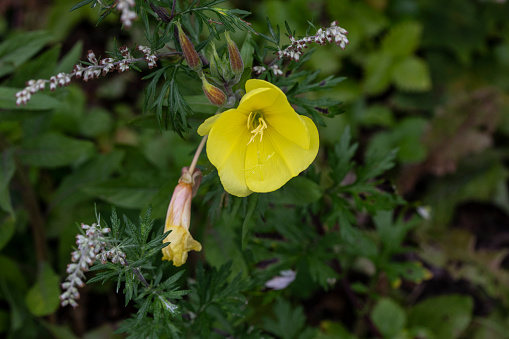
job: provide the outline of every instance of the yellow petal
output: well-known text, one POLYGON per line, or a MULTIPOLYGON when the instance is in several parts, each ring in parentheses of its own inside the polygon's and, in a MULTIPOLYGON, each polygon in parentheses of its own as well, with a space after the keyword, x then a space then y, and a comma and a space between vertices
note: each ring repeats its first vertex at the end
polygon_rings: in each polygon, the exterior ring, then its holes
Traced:
POLYGON ((209 134, 210 130, 214 124, 221 115, 222 113, 221 114, 217 114, 211 117, 206 119, 198 128, 197 133, 202 136, 209 134))
POLYGON ((197 251, 201 251, 202 248, 200 243, 193 239, 191 235, 188 230, 180 226, 172 226, 168 229, 172 231, 164 241, 165 242, 170 242, 170 244, 162 249, 163 255, 163 260, 173 261, 173 263, 176 267, 183 265, 186 261, 188 256, 188 252, 192 250, 197 251))
POLYGON ((278 189, 293 177, 297 176, 300 172, 306 169, 315 159, 318 151, 319 143, 319 138, 317 129, 313 122, 307 117, 301 116, 299 117, 306 126, 310 136, 310 140, 309 149, 304 149, 297 144, 286 138, 273 128, 269 127, 264 135, 262 142, 255 142, 248 145, 245 164, 246 170, 246 179, 247 185, 253 192, 270 192, 278 189))
POLYGON ((310 134, 306 124, 301 120, 301 116, 297 114, 288 102, 285 103, 278 106, 274 105, 264 110, 264 118, 266 119, 266 123, 275 129, 279 134, 303 148, 308 150, 310 147, 310 134))
POLYGON ((273 105, 281 100, 287 101, 285 96, 281 91, 277 91, 273 89, 267 88, 260 88, 251 91, 244 95, 241 100, 239 104, 238 109, 249 112, 257 111, 261 111, 273 105))
POLYGON ((267 81, 256 79, 248 79, 245 84, 246 92, 249 92, 256 89, 263 88, 267 88, 274 89, 279 92, 283 95, 285 95, 281 90, 280 88, 267 81))
POLYGON ((207 155, 210 161, 217 169, 223 186, 227 192, 236 196, 243 197, 253 193, 246 185, 244 166, 245 161, 246 147, 250 138, 250 132, 246 129, 247 119, 247 115, 238 110, 233 109, 223 113, 221 117, 216 122, 210 131, 207 146, 207 155))
POLYGON ((246 82, 246 89, 247 93, 242 99, 238 108, 248 112, 257 111, 262 111, 267 124, 271 125, 282 135, 303 148, 308 149, 310 140, 306 125, 301 121, 300 117, 291 106, 287 99, 285 94, 276 86, 266 81, 261 80, 251 79, 246 82))

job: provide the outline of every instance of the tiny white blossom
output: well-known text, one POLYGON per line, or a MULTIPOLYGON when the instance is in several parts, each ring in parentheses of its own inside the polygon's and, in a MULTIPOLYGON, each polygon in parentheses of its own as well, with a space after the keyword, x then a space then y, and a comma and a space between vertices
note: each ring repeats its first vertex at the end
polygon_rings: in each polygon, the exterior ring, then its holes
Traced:
POLYGON ((324 46, 327 43, 336 43, 336 45, 344 49, 349 42, 348 38, 345 36, 349 33, 345 29, 339 26, 337 21, 332 22, 330 27, 324 29, 320 27, 317 31, 314 36, 307 36, 301 39, 297 40, 292 36, 289 37, 291 44, 286 49, 278 51, 277 54, 278 58, 287 57, 299 62, 300 56, 303 52, 303 49, 308 47, 307 45, 313 42, 324 46))

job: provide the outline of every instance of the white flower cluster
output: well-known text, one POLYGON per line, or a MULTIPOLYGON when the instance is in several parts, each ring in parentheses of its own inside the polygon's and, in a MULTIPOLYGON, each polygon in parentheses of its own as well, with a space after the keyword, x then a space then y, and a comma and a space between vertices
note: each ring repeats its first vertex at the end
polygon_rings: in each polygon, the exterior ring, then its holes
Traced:
POLYGON ((78 233, 76 243, 79 248, 71 253, 72 263, 68 264, 66 272, 69 274, 62 285, 64 292, 60 295, 61 305, 63 306, 70 305, 74 308, 78 306, 76 301, 80 296, 77 288, 83 286, 86 279, 84 272, 87 272, 96 260, 100 253, 104 251, 106 244, 104 235, 110 232, 110 228, 102 228, 97 224, 90 225, 82 224, 81 226, 84 231, 85 229, 85 234, 79 234, 78 233))
MULTIPOLYGON (((275 76, 279 76, 283 75, 283 73, 281 69, 280 69, 278 65, 272 65, 268 67, 273 73, 275 76)), ((255 66, 254 65, 253 70, 257 76, 267 71, 267 68, 264 66, 255 66)))
POLYGON ((122 23, 126 28, 130 28, 132 24, 133 21, 137 19, 137 15, 132 9, 135 5, 135 1, 133 0, 118 0, 117 7, 116 5, 117 10, 121 12, 121 16, 120 19, 122 23))
POLYGON ((54 76, 53 76, 48 80, 44 79, 34 80, 29 80, 26 85, 27 85, 24 89, 16 93, 16 105, 26 105, 31 98, 32 94, 34 94, 45 89, 46 82, 50 84, 50 90, 54 91, 58 85, 60 87, 66 86, 70 83, 71 79, 71 75, 62 72, 54 76))
POLYGON ((127 261, 125 260, 126 256, 117 245, 109 250, 105 250, 101 252, 98 256, 98 259, 102 262, 100 263, 105 264, 109 259, 113 264, 119 263, 123 265, 127 265, 127 261))
POLYGON ((150 69, 151 69, 155 66, 157 66, 156 63, 156 62, 158 59, 154 52, 150 48, 145 46, 140 45, 136 48, 139 50, 145 55, 144 60, 146 61, 149 68, 150 69))
POLYGON ((279 58, 288 57, 298 62, 303 49, 308 47, 308 44, 313 43, 313 42, 322 45, 334 42, 343 49, 344 49, 349 42, 346 36, 348 33, 345 29, 339 26, 337 21, 332 22, 330 27, 324 29, 320 28, 314 36, 307 36, 298 40, 291 36, 290 37, 291 44, 286 49, 278 51, 277 55, 279 58))
POLYGON ((129 69, 129 64, 133 62, 132 60, 134 60, 129 51, 128 47, 124 45, 119 49, 123 57, 123 60, 120 61, 118 65, 118 70, 120 73, 125 71, 129 69))
POLYGON ((97 78, 102 74, 104 76, 108 73, 117 70, 121 72, 128 70, 131 63, 145 60, 150 68, 157 66, 158 57, 150 48, 143 46, 138 46, 139 50, 144 53, 144 58, 133 58, 127 46, 123 46, 119 49, 123 57, 123 60, 116 61, 112 58, 105 58, 98 61, 93 51, 89 50, 87 54, 87 58, 91 65, 85 66, 77 63, 71 73, 60 73, 54 76, 49 79, 29 80, 24 89, 16 93, 16 105, 26 105, 31 98, 32 94, 34 94, 45 89, 46 83, 49 83, 52 92, 57 87, 61 87, 69 85, 72 77, 81 78, 86 82, 91 79, 97 78))

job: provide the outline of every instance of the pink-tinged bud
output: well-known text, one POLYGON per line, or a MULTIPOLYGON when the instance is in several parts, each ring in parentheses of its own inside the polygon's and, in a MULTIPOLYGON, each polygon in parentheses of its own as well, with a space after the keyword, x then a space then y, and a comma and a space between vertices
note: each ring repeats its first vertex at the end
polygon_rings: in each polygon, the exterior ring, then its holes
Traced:
POLYGON ((164 232, 172 231, 163 241, 171 243, 162 249, 163 256, 163 260, 173 261, 173 263, 176 267, 183 265, 186 261, 188 256, 188 252, 192 250, 201 251, 202 248, 200 243, 193 239, 189 231, 191 215, 191 203, 193 194, 200 185, 202 173, 196 168, 193 173, 189 173, 188 168, 184 167, 182 170, 182 174, 178 184, 175 188, 168 209, 165 224, 164 232))
POLYGON ((230 64, 232 72, 236 75, 241 75, 244 69, 244 66, 242 58, 238 48, 234 41, 230 38, 228 30, 227 32, 226 30, 225 35, 227 42, 229 56, 230 64))
POLYGON ((222 106, 226 104, 227 100, 226 94, 220 89, 215 86, 211 84, 206 80, 205 76, 201 76, 202 84, 202 88, 208 100, 214 105, 218 106, 222 106))
POLYGON ((202 63, 201 59, 195 49, 194 46, 182 29, 180 23, 177 23, 178 33, 179 38, 181 47, 185 58, 190 68, 196 72, 202 69, 202 63))

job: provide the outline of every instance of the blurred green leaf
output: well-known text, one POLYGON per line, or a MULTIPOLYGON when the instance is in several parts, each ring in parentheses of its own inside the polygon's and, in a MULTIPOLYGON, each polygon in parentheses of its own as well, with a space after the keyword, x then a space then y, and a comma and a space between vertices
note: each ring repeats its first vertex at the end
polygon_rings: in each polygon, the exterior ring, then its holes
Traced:
POLYGON ((66 176, 56 191, 51 201, 51 205, 54 206, 60 204, 69 206, 78 202, 85 198, 89 198, 88 194, 82 193, 82 189, 106 179, 116 170, 117 170, 124 156, 124 152, 116 150, 108 154, 102 154, 92 159, 81 167, 70 174, 66 176))
POLYGON ((426 91, 431 89, 431 80, 427 64, 421 59, 416 57, 410 56, 395 65, 392 74, 394 82, 398 88, 404 91, 408 91, 417 92, 426 91))
POLYGON ((419 44, 422 31, 422 24, 416 21, 406 21, 392 26, 388 34, 382 39, 382 50, 396 57, 405 57, 411 55, 415 51, 419 44))
POLYGON ((57 66, 55 70, 55 73, 65 72, 66 73, 70 73, 73 69, 74 65, 76 65, 81 56, 83 48, 83 41, 79 41, 74 44, 74 45, 70 51, 61 59, 57 66))
POLYGON ((377 94, 386 90, 390 83, 391 79, 394 60, 392 54, 385 52, 377 52, 369 55, 367 59, 365 66, 364 89, 369 94, 377 94))
POLYGON ((151 177, 141 173, 134 173, 126 177, 113 179, 96 184, 83 187, 84 192, 93 197, 97 197, 117 206, 127 208, 140 209, 146 206, 157 193, 160 187, 164 182, 162 178, 158 177, 151 177))
POLYGON ((388 298, 381 298, 374 307, 371 313, 371 317, 375 325, 385 338, 393 338, 397 336, 403 329, 405 325, 406 321, 406 315, 403 309, 396 303, 392 300, 388 298))
POLYGON ((26 61, 30 59, 46 45, 52 38, 49 34, 43 31, 35 31, 31 32, 24 32, 13 35, 0 44, 0 77, 13 72, 15 68, 22 64, 26 61))
POLYGON ((8 149, 1 153, 0 164, 0 208, 7 212, 13 217, 14 213, 10 199, 9 184, 15 172, 16 167, 12 151, 8 149))
POLYGON ((244 68, 251 68, 253 64, 254 47, 253 44, 255 43, 252 37, 251 33, 247 33, 247 35, 244 41, 240 50, 241 56, 244 64, 244 68))
POLYGON ((283 339, 296 339, 313 338, 315 333, 312 329, 305 327, 306 319, 302 306, 294 307, 287 301, 283 299, 278 299, 273 309, 275 319, 268 317, 264 317, 264 327, 265 329, 283 339))
POLYGON ((449 295, 435 297, 429 298, 415 305, 408 313, 408 327, 424 327, 430 329, 435 335, 436 339, 451 339, 458 338, 468 326, 472 318, 473 304, 473 299, 469 296, 449 295))
POLYGON ((268 193, 271 203, 283 204, 306 205, 319 200, 323 194, 321 187, 316 183, 302 176, 297 176, 291 180, 280 189, 270 193, 268 193))
POLYGON ((13 218, 9 217, 5 220, 3 220, 0 229, 0 251, 8 243, 14 234, 15 228, 15 221, 13 218))
MULTIPOLYGON (((40 111, 54 109, 59 105, 59 101, 47 94, 41 93, 34 94, 30 100, 26 105, 16 106, 16 93, 22 89, 20 89, 5 87, 0 87, 0 109, 6 109, 19 110, 40 111)), ((3 114, 0 110, 0 116, 3 114)))
POLYGON ((23 163, 34 166, 51 168, 69 165, 78 162, 86 161, 94 152, 94 144, 88 141, 79 140, 55 133, 50 132, 34 138, 26 139, 22 145, 16 152, 23 163))
POLYGON ((58 309, 60 302, 59 296, 60 294, 59 277, 48 264, 44 263, 39 271, 38 279, 34 286, 27 293, 25 301, 28 308, 33 315, 38 316, 43 316, 51 314, 58 309))

